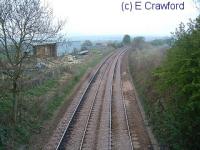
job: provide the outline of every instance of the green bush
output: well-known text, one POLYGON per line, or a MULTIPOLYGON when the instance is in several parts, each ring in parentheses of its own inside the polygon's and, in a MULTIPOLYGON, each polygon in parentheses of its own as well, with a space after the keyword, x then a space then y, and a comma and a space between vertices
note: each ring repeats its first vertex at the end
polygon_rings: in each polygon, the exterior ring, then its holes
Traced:
POLYGON ((200 16, 195 21, 191 21, 187 26, 181 23, 179 29, 177 29, 171 42, 172 43, 171 48, 166 51, 161 49, 155 49, 159 46, 150 46, 146 48, 142 46, 140 50, 135 48, 138 45, 133 45, 135 50, 130 53, 129 58, 129 68, 135 85, 145 110, 146 115, 153 130, 154 134, 161 145, 168 145, 173 150, 195 150, 200 149, 199 140, 200 142, 200 16))
POLYGON ((162 114, 162 121, 159 121, 160 128, 164 129, 166 132, 160 137, 171 144, 172 149, 200 149, 199 140, 200 142, 200 15, 195 21, 191 21, 188 25, 187 30, 184 24, 180 24, 179 29, 177 29, 174 35, 174 43, 171 49, 168 50, 166 59, 160 68, 155 71, 155 77, 158 78, 157 85, 160 93, 168 93, 170 97, 166 98, 165 96, 165 101, 166 105, 165 110, 162 114))

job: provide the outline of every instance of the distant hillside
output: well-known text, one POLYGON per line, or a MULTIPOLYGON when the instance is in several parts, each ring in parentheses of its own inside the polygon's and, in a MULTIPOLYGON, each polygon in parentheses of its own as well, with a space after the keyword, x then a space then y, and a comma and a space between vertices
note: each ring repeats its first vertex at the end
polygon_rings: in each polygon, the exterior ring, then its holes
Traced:
MULTIPOLYGON (((79 41, 90 40, 94 42, 110 41, 122 41, 124 35, 92 35, 90 36, 76 36, 66 37, 68 38, 72 41, 79 41)), ((149 41, 157 39, 165 39, 170 37, 164 36, 144 36, 146 41, 149 41)), ((132 39, 133 38, 137 36, 140 36, 138 35, 130 35, 132 39)))

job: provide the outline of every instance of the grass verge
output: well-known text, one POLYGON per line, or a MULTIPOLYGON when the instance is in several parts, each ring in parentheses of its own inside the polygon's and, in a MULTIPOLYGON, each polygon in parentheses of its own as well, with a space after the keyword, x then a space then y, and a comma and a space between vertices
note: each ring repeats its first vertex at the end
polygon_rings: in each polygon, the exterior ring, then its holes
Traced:
MULTIPOLYGON (((88 70, 96 65, 107 55, 111 52, 111 50, 100 53, 96 50, 93 50, 89 56, 83 59, 83 63, 71 66, 72 69, 70 73, 70 77, 69 77, 63 81, 63 84, 60 84, 60 80, 62 76, 46 80, 40 85, 33 88, 28 89, 25 91, 20 93, 19 98, 19 104, 21 109, 19 111, 19 118, 16 126, 11 130, 12 126, 8 124, 10 122, 9 118, 10 114, 9 114, 12 103, 10 99, 8 93, 7 100, 1 99, 0 103, 2 104, 0 108, 2 108, 0 112, 1 117, 0 118, 1 121, 0 126, 0 149, 5 149, 9 148, 14 149, 34 149, 32 146, 37 143, 37 139, 32 138, 35 137, 39 137, 43 132, 44 128, 46 124, 51 124, 54 119, 58 114, 57 114, 61 108, 63 104, 69 101, 71 94, 75 87, 80 81, 83 76, 88 70), (36 142, 32 143, 34 139, 36 142), (15 134, 12 133, 13 129, 15 134), (11 137, 9 136, 14 135, 11 137)), ((51 130, 46 132, 52 132, 51 130)))

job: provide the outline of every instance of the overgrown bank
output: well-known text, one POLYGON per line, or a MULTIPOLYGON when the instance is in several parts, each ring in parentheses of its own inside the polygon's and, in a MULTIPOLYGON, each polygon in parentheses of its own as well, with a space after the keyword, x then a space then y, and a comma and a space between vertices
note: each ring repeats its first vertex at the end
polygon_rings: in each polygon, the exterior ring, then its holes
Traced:
POLYGON ((189 23, 187 29, 182 23, 174 35, 172 46, 167 50, 157 46, 153 47, 149 44, 144 43, 139 49, 137 45, 133 45, 133 51, 130 52, 129 59, 129 65, 131 74, 136 87, 143 104, 147 117, 148 115, 149 122, 161 146, 177 150, 195 150, 200 149, 199 145, 200 125, 200 100, 200 62, 200 16, 196 20, 189 23))
MULTIPOLYGON (((63 104, 69 101, 69 98, 74 88, 78 83, 85 73, 91 68, 101 61, 101 59, 110 53, 114 49, 110 48, 104 51, 92 50, 89 56, 85 56, 80 64, 76 64, 68 66, 67 65, 68 69, 60 74, 46 80, 39 85, 33 87, 27 88, 21 92, 19 98, 22 103, 19 103, 21 106, 19 119, 14 129, 9 123, 10 106, 12 102, 9 95, 9 91, 1 93, 0 104, 1 102, 0 109, 0 149, 20 149, 18 148, 27 149, 31 149, 32 141, 29 141, 31 137, 39 135, 43 131, 46 126, 46 124, 53 123, 52 120, 55 118, 63 104), (16 135, 12 135, 13 132, 16 135)), ((53 132, 51 131, 44 131, 47 132, 53 132)))

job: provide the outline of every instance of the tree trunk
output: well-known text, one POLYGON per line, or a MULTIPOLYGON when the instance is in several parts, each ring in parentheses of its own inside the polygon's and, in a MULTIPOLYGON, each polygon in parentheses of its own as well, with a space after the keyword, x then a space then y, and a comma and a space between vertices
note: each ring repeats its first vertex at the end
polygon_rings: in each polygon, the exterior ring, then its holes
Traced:
POLYGON ((16 124, 17 120, 18 107, 17 92, 17 82, 15 79, 13 82, 12 96, 13 102, 12 110, 13 108, 12 117, 14 118, 12 118, 14 126, 16 124))

